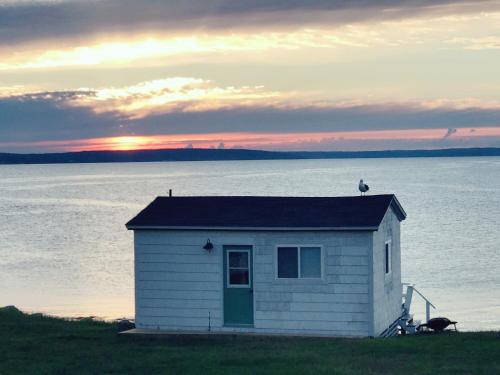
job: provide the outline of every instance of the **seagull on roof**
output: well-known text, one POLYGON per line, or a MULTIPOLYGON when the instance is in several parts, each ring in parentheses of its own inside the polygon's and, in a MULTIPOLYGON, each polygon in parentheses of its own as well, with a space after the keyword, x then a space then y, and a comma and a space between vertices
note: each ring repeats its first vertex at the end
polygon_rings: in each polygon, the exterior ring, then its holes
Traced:
POLYGON ((361 179, 358 186, 359 190, 361 193, 362 196, 364 194, 362 193, 366 193, 369 189, 369 186, 363 182, 363 179, 361 179))

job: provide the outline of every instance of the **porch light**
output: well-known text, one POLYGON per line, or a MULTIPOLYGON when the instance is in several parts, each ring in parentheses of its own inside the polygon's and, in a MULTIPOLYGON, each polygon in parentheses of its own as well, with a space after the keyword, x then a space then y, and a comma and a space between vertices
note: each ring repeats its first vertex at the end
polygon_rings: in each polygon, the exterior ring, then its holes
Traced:
POLYGON ((211 251, 213 248, 214 247, 210 240, 211 239, 207 239, 207 240, 206 244, 203 247, 206 251, 211 252, 211 251))

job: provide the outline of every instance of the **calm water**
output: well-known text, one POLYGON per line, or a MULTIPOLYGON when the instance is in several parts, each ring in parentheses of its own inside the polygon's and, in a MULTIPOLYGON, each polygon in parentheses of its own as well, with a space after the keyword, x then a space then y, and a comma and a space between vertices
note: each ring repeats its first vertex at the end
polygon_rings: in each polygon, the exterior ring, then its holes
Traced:
MULTIPOLYGON (((369 183, 372 193, 396 193, 409 216, 402 226, 402 255, 403 281, 414 283, 438 308, 437 314, 456 319, 462 329, 500 329, 500 158, 426 158, 416 159, 258 161, 59 165, 19 166, 0 166, 0 306, 13 304, 27 311, 38 311, 65 316, 92 315, 109 318, 133 316, 133 253, 132 234, 125 229, 124 223, 157 195, 166 195, 170 187, 179 195, 357 195, 357 183, 360 177, 369 183)), ((417 305, 417 314, 423 312, 423 305, 417 305)))

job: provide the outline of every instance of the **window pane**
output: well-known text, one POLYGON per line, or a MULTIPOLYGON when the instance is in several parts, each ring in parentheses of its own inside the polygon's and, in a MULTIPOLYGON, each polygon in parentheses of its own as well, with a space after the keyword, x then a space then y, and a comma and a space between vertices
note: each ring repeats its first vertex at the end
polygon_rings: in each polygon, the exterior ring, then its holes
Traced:
POLYGON ((385 272, 386 274, 390 272, 390 246, 387 242, 385 245, 385 272))
POLYGON ((301 262, 301 278, 321 278, 321 249, 317 247, 302 247, 300 252, 301 262))
POLYGON ((248 268, 248 252, 229 252, 229 267, 242 268, 248 268))
POLYGON ((229 271, 230 285, 249 285, 249 273, 248 269, 230 269, 229 271))
POLYGON ((278 250, 278 278, 298 278, 298 248, 294 247, 279 247, 278 250))

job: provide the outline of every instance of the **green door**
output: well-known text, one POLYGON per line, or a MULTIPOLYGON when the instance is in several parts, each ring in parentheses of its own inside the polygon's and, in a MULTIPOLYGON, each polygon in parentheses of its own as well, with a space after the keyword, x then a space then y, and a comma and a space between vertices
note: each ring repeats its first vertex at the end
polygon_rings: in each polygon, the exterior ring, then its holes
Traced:
POLYGON ((253 287, 252 264, 252 246, 224 246, 223 262, 224 264, 224 324, 227 326, 252 326, 254 322, 253 305, 253 287))

